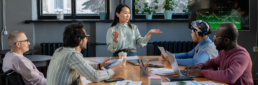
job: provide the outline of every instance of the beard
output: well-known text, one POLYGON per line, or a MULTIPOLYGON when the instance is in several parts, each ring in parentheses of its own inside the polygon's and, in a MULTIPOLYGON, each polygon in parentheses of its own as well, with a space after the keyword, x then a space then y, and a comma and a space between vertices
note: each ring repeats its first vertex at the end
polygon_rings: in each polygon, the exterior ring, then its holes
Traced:
POLYGON ((219 51, 224 49, 225 48, 225 44, 224 46, 223 42, 220 42, 218 45, 214 44, 216 45, 216 49, 219 51))

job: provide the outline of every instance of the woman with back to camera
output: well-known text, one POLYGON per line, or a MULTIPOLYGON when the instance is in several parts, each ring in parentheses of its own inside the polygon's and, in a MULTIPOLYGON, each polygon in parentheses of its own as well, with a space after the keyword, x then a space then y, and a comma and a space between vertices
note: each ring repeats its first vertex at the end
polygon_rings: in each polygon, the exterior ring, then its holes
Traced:
POLYGON ((109 52, 113 53, 113 56, 118 56, 118 53, 124 51, 122 52, 127 52, 127 56, 135 56, 137 55, 136 53, 137 51, 135 46, 142 47, 146 46, 150 39, 151 35, 152 34, 156 34, 163 33, 156 29, 152 29, 143 37, 141 37, 140 33, 137 26, 133 24, 130 23, 130 9, 127 5, 121 4, 119 4, 116 8, 115 12, 115 16, 112 24, 110 28, 108 29, 106 37, 107 49, 109 52))

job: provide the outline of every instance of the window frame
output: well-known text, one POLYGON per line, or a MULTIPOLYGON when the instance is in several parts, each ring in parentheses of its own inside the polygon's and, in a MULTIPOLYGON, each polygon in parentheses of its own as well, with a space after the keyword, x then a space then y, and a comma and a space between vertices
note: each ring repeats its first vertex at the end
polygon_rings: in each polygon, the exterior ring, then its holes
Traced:
MULTIPOLYGON (((71 14, 64 14, 64 19, 100 19, 99 15, 97 14, 77 14, 76 16, 76 0, 71 0, 71 14)), ((42 10, 42 3, 43 5, 42 1, 44 0, 37 0, 37 11, 38 19, 56 19, 56 14, 49 14, 43 15, 42 10)), ((106 18, 107 19, 109 19, 109 12, 110 12, 109 10, 110 0, 104 0, 106 1, 105 5, 106 7, 105 9, 107 13, 106 18)))
MULTIPOLYGON (((135 11, 135 5, 134 7, 135 0, 132 0, 132 10, 133 14, 132 12, 133 19, 146 19, 145 14, 136 14, 135 11)), ((188 15, 184 13, 173 13, 172 18, 172 19, 176 18, 177 19, 188 19, 188 15)), ((152 19, 164 19, 164 13, 157 13, 152 15, 152 19)))

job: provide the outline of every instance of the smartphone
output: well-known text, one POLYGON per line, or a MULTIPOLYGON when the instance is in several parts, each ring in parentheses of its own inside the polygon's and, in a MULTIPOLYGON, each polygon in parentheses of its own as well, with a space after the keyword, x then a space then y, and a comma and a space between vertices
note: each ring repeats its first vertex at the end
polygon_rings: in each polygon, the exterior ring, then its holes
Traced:
POLYGON ((125 79, 123 78, 114 78, 112 79, 111 79, 103 80, 108 83, 111 82, 119 81, 123 81, 125 79))
POLYGON ((148 67, 152 67, 163 68, 165 66, 159 65, 155 65, 149 64, 148 67))
POLYGON ((101 68, 104 70, 105 70, 109 69, 123 61, 123 57, 122 59, 119 59, 101 68))

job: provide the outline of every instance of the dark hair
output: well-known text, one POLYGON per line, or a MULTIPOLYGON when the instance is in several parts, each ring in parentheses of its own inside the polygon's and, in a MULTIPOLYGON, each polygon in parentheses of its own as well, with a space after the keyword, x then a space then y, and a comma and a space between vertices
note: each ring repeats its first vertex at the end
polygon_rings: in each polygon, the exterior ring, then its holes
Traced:
POLYGON ((79 21, 78 23, 73 23, 67 26, 66 26, 65 30, 63 34, 63 47, 75 47, 79 46, 80 41, 84 38, 86 37, 86 35, 83 30, 83 22, 79 21))
MULTIPOLYGON (((129 8, 130 11, 130 9, 127 5, 123 4, 119 4, 116 8, 114 16, 114 19, 112 23, 111 27, 116 25, 119 21, 119 19, 116 15, 116 13, 119 13, 120 15, 120 11, 121 12, 123 7, 125 7, 129 8)), ((128 26, 132 29, 132 27, 130 23, 130 19, 128 22, 128 26)))

